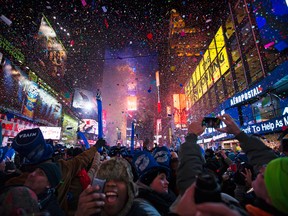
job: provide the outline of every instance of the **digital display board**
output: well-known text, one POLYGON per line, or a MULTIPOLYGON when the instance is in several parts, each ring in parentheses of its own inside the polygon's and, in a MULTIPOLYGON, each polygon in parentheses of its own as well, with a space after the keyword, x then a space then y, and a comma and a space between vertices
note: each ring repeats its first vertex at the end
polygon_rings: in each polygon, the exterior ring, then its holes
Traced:
POLYGON ((43 16, 41 20, 41 22, 37 37, 37 54, 38 52, 37 58, 37 62, 45 71, 48 75, 54 77, 63 78, 65 74, 65 65, 67 58, 67 54, 65 49, 61 42, 58 39, 56 34, 54 30, 45 16, 43 16))
MULTIPOLYGON (((211 42, 208 49, 204 53, 203 57, 192 74, 191 80, 192 80, 194 91, 197 95, 194 96, 195 102, 202 97, 215 82, 220 79, 221 75, 225 73, 230 67, 229 63, 228 56, 223 33, 223 29, 224 28, 220 27, 211 42)), ((188 81, 186 85, 190 85, 188 81)))

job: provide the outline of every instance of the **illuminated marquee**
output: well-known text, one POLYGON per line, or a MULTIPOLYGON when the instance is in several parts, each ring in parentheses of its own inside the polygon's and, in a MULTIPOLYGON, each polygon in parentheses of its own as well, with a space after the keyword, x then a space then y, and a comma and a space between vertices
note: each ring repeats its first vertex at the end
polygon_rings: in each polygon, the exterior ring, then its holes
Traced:
POLYGON ((225 73, 229 68, 229 64, 227 51, 225 45, 224 36, 222 27, 220 27, 211 43, 210 44, 208 50, 204 53, 203 57, 193 73, 191 78, 187 85, 192 81, 195 95, 190 94, 192 95, 189 97, 193 97, 194 101, 195 102, 203 96, 212 85, 220 79, 221 75, 225 73))

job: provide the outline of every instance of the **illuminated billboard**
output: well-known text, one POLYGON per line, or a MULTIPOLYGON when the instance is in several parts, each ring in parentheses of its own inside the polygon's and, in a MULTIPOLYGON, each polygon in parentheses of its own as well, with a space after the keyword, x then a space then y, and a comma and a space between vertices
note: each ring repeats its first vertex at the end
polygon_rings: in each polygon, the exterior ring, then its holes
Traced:
POLYGON ((186 99, 185 94, 173 94, 173 102, 174 120, 175 126, 179 128, 186 127, 187 122, 186 111, 186 99))
POLYGON ((70 116, 66 114, 63 115, 62 132, 63 130, 62 136, 62 140, 63 140, 67 143, 75 144, 77 141, 77 136, 76 136, 78 128, 78 121, 73 118, 70 116))
POLYGON ((127 99, 127 108, 128 106, 127 110, 130 111, 136 111, 137 109, 137 97, 135 96, 128 96, 127 99))
POLYGON ((61 137, 61 127, 47 127, 41 126, 39 127, 42 133, 43 133, 44 139, 46 139, 59 140, 61 137))
POLYGON ((93 118, 91 119, 97 118, 97 112, 98 114, 97 108, 96 95, 93 94, 93 92, 86 90, 78 88, 76 88, 74 92, 74 94, 72 106, 74 109, 74 110, 83 114, 83 117, 88 118, 93 118))
POLYGON ((45 16, 43 16, 41 22, 40 27, 38 33, 37 43, 38 47, 37 48, 37 57, 38 63, 48 75, 54 77, 63 78, 65 74, 65 65, 67 58, 67 54, 65 49, 61 42, 58 39, 56 34, 54 30, 45 16))
POLYGON ((5 108, 12 112, 17 113, 21 113, 22 106, 23 100, 25 96, 24 89, 25 85, 29 82, 28 77, 26 74, 17 67, 12 64, 8 59, 4 59, 4 63, 0 65, 0 107, 5 108))
POLYGON ((214 83, 218 81, 223 74, 229 69, 229 62, 223 34, 223 29, 224 28, 220 27, 211 42, 208 48, 204 54, 203 57, 192 74, 191 78, 186 85, 190 85, 193 84, 193 90, 188 93, 187 97, 191 98, 191 101, 194 103, 202 97, 214 83))

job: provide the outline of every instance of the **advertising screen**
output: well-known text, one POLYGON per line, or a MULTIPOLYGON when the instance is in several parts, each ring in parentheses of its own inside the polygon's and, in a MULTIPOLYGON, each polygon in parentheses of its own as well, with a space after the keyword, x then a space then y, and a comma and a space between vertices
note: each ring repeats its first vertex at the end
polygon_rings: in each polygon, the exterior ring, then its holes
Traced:
POLYGON ((44 72, 45 70, 45 75, 46 74, 55 78, 63 78, 65 74, 65 65, 67 58, 67 54, 65 49, 60 40, 58 39, 56 34, 54 30, 45 16, 43 16, 41 22, 37 37, 37 59, 36 63, 41 66, 44 72))
POLYGON ((62 140, 63 140, 67 143, 76 144, 77 140, 77 135, 76 137, 78 126, 78 121, 74 119, 70 116, 66 114, 64 114, 63 117, 63 124, 62 131, 63 129, 62 140))
POLYGON ((56 126, 60 123, 62 110, 62 104, 43 89, 39 89, 39 93, 37 105, 35 111, 35 115, 34 119, 45 124, 56 126))
POLYGON ((41 126, 39 127, 42 133, 43 133, 44 139, 46 139, 59 140, 61 137, 61 127, 43 127, 41 126))
POLYGON ((72 105, 73 109, 79 113, 81 113, 84 117, 88 117, 93 119, 96 118, 97 118, 97 110, 96 95, 93 94, 93 92, 78 88, 76 88, 74 92, 73 102, 72 105))
POLYGON ((0 107, 6 106, 6 108, 15 113, 21 113, 22 106, 25 95, 24 89, 25 85, 29 82, 28 77, 26 74, 17 67, 12 64, 8 59, 4 59, 3 64, 0 65, 0 107))

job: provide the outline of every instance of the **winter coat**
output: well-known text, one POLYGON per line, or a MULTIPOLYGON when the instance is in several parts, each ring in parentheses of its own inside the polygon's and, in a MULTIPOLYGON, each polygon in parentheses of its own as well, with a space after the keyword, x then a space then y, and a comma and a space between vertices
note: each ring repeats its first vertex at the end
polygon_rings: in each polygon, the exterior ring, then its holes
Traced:
POLYGON ((205 163, 205 159, 202 155, 200 146, 196 143, 197 141, 197 135, 193 134, 188 134, 185 139, 186 140, 180 147, 178 154, 179 161, 179 165, 177 171, 177 186, 181 195, 185 192, 188 187, 196 180, 196 176, 203 172, 204 170, 203 168, 205 163))
POLYGON ((240 146, 247 156, 250 164, 255 167, 267 164, 272 160, 277 158, 277 156, 272 149, 265 145, 257 136, 249 135, 242 131, 241 133, 234 137, 240 142, 240 146))
POLYGON ((139 198, 135 198, 133 202, 132 206, 130 210, 126 215, 127 216, 160 216, 159 212, 147 201, 143 199, 139 198))
MULTIPOLYGON (((202 155, 200 146, 197 143, 197 135, 193 134, 188 134, 184 143, 180 147, 179 153, 179 157, 180 163, 177 171, 178 175, 177 185, 179 189, 181 196, 185 191, 185 190, 193 184, 196 180, 196 176, 203 172, 204 172, 204 168, 205 160, 202 155)), ((223 203, 225 203, 228 207, 233 209, 237 211, 242 215, 247 215, 243 208, 240 205, 238 201, 234 198, 225 193, 221 193, 221 199, 223 203)))
POLYGON ((160 214, 161 215, 168 215, 169 209, 172 204, 176 199, 176 197, 173 192, 165 193, 159 193, 153 190, 148 186, 139 181, 137 182, 138 190, 138 194, 137 198, 140 198, 145 200, 149 202, 160 214))

